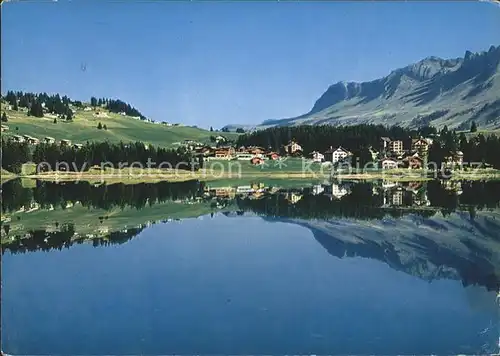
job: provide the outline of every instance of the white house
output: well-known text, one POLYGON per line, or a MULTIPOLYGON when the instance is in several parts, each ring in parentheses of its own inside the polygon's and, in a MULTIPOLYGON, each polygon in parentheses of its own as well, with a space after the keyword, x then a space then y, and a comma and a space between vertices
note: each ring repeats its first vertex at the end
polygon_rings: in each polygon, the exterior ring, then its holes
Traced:
POLYGON ((311 153, 312 158, 313 162, 319 162, 319 163, 324 161, 325 160, 325 156, 322 153, 315 151, 311 153))
POLYGON ((398 168, 398 164, 395 160, 389 159, 385 159, 380 162, 381 166, 381 168, 385 170, 390 169, 396 169, 398 168))
POLYGON ((324 156, 325 160, 329 161, 335 164, 335 163, 347 161, 352 155, 352 153, 341 147, 337 148, 338 149, 333 150, 333 147, 330 147, 330 149, 326 151, 324 156))
POLYGON ((314 195, 318 195, 324 192, 325 189, 324 188, 321 184, 317 184, 312 187, 312 194, 314 195))

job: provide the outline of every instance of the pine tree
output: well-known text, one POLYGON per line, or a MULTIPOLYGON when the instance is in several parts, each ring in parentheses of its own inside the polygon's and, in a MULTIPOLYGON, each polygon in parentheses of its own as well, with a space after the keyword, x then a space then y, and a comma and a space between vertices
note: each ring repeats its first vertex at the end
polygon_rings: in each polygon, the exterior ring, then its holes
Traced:
POLYGON ((56 124, 57 124, 57 118, 54 118, 53 123, 56 124))
POLYGON ((475 121, 472 121, 471 125, 470 132, 473 133, 477 132, 477 125, 475 121))
POLYGON ((90 102, 92 107, 96 107, 97 105, 97 98, 93 97, 91 97, 91 101, 90 102))
POLYGON ((102 122, 99 122, 97 128, 97 129, 101 130, 103 127, 101 123, 102 122))
POLYGON ((69 110, 68 108, 66 119, 68 121, 72 121, 73 119, 73 113, 70 108, 69 110))
POLYGON ((17 101, 17 98, 14 102, 13 106, 13 110, 18 111, 19 109, 17 101))
POLYGON ((103 126, 104 131, 105 130, 107 130, 107 127, 105 123, 103 126))
POLYGON ((4 122, 8 122, 8 120, 7 116, 5 112, 3 112, 1 117, 1 121, 4 122))
POLYGON ((213 128, 214 127, 210 126, 210 132, 213 132, 213 128))

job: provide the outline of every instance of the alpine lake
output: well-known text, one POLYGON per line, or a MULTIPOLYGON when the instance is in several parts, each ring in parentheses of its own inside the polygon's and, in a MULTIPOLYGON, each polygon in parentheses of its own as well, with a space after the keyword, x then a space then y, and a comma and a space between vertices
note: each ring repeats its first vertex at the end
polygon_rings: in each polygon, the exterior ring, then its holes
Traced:
POLYGON ((309 184, 280 181, 203 183, 196 180, 176 183, 98 184, 70 182, 58 183, 17 178, 2 184, 2 298, 1 321, 2 351, 14 355, 89 355, 232 354, 236 355, 335 354, 395 355, 400 354, 490 354, 499 352, 500 319, 500 181, 444 181, 410 182, 370 181, 334 181, 309 184))

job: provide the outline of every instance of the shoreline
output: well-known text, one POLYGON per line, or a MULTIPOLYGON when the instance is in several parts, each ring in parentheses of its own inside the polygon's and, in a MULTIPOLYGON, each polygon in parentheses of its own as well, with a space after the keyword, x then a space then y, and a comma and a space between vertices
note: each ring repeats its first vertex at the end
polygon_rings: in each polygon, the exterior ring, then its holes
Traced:
MULTIPOLYGON (((67 181, 108 182, 112 183, 125 182, 149 183, 162 182, 182 182, 192 180, 207 181, 257 179, 288 179, 309 181, 342 179, 353 180, 373 180, 406 181, 426 181, 436 179, 427 175, 428 171, 421 171, 395 170, 393 171, 381 171, 350 173, 339 172, 335 174, 318 172, 276 171, 268 172, 264 171, 258 172, 244 172, 237 174, 209 171, 161 172, 151 172, 146 173, 122 171, 118 172, 114 171, 80 172, 50 172, 27 175, 12 175, 2 176, 2 184, 12 179, 23 178, 50 181, 67 181)), ((454 180, 500 180, 500 170, 476 170, 472 172, 456 171, 447 179, 454 180)))

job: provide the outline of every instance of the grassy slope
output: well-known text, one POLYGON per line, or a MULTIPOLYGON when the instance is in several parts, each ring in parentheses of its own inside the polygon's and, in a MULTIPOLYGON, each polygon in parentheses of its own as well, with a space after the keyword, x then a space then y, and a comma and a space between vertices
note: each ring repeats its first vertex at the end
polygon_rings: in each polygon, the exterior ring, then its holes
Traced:
MULTIPOLYGON (((23 234, 30 230, 45 229, 52 231, 56 230, 56 222, 60 224, 72 223, 75 224, 75 230, 78 234, 83 235, 90 234, 99 235, 99 230, 118 231, 127 228, 137 227, 150 221, 151 222, 167 219, 180 219, 196 217, 208 214, 213 211, 209 203, 197 203, 191 204, 185 203, 167 202, 145 207, 139 210, 134 208, 128 207, 122 209, 118 207, 109 210, 99 209, 89 209, 77 203, 72 207, 64 209, 57 207, 51 211, 42 209, 27 213, 25 212, 4 213, 3 219, 9 218, 12 220, 5 224, 9 224, 11 229, 9 235, 23 234), (109 217, 101 223, 99 217, 109 217)), ((2 230, 2 239, 6 238, 2 230)))
MULTIPOLYGON (((208 143, 210 136, 218 133, 191 127, 178 126, 178 127, 154 124, 129 117, 107 112, 108 117, 94 117, 94 111, 77 110, 73 122, 66 122, 60 119, 55 125, 52 117, 39 118, 26 116, 26 112, 5 110, 9 120, 5 125, 9 126, 9 131, 2 133, 9 135, 13 134, 28 135, 41 139, 47 136, 53 137, 57 140, 64 139, 69 139, 76 143, 83 143, 87 141, 101 141, 120 142, 140 141, 153 145, 167 147, 186 140, 194 140, 208 143), (108 130, 98 130, 97 126, 99 122, 107 126, 108 130)), ((235 138, 237 134, 231 133, 222 133, 229 138, 235 138)), ((105 111, 100 109, 101 113, 105 111)))

